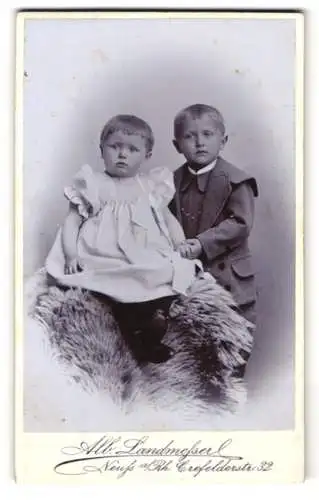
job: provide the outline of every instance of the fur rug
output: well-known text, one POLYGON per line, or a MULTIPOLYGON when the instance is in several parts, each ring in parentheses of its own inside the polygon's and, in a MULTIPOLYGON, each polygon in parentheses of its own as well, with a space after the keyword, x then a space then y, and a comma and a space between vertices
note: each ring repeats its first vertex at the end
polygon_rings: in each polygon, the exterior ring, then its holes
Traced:
POLYGON ((222 420, 230 412, 236 412, 245 400, 245 388, 243 382, 233 376, 234 369, 242 364, 241 352, 251 352, 252 341, 247 322, 234 311, 232 297, 213 280, 197 279, 188 296, 176 299, 170 309, 169 329, 165 337, 165 343, 171 346, 177 354, 167 362, 159 365, 151 364, 142 367, 138 366, 122 338, 109 306, 87 292, 76 289, 64 290, 48 285, 45 272, 41 270, 27 283, 26 292, 25 366, 25 411, 28 430, 36 429, 51 431, 64 429, 73 431, 140 430, 181 429, 216 428, 218 419, 222 420))

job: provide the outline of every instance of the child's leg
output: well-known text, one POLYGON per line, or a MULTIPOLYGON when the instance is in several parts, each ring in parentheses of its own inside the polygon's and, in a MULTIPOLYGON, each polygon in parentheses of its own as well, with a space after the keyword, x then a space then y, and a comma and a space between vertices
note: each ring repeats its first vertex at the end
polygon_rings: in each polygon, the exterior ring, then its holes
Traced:
MULTIPOLYGON (((256 328, 256 302, 251 303, 239 306, 238 309, 239 314, 249 321, 253 326, 249 328, 251 334, 253 335, 256 328)), ((234 375, 239 378, 244 378, 248 362, 251 354, 244 351, 241 354, 245 361, 245 363, 239 368, 235 370, 234 375)))
POLYGON ((148 302, 145 306, 148 320, 148 327, 152 332, 151 338, 155 341, 161 341, 165 334, 167 330, 168 324, 168 319, 170 306, 176 296, 168 296, 148 302))
POLYGON ((250 322, 255 325, 256 323, 256 303, 255 301, 250 303, 239 306, 239 313, 246 319, 250 322))
POLYGON ((123 335, 129 346, 139 361, 148 361, 157 363, 167 361, 172 355, 170 348, 161 342, 167 330, 167 318, 170 305, 174 297, 165 297, 163 298, 141 303, 126 304, 120 303, 114 303, 113 310, 120 327, 123 335))
POLYGON ((150 301, 138 303, 125 303, 113 302, 113 309, 116 317, 121 324, 130 325, 132 330, 133 328, 140 329, 144 329, 152 325, 155 330, 153 337, 156 337, 156 339, 161 340, 165 334, 166 330, 163 330, 164 325, 161 322, 162 318, 166 320, 168 316, 170 305, 174 299, 173 295, 172 297, 165 297, 150 301), (162 330, 161 330, 160 326, 162 326, 162 330))

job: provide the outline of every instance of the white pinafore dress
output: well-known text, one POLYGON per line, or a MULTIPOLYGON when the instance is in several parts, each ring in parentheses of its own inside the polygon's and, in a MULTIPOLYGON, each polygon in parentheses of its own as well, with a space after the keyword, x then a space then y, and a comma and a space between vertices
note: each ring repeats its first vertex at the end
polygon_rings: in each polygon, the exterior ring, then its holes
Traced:
POLYGON ((101 293, 117 301, 127 303, 147 301, 177 294, 184 294, 195 278, 196 261, 182 258, 174 249, 165 223, 162 216, 161 207, 168 205, 174 194, 173 174, 166 168, 153 169, 149 173, 127 178, 115 178, 101 172, 94 172, 90 166, 84 165, 74 177, 72 183, 64 191, 66 197, 77 209, 83 220, 77 239, 77 258, 82 270, 73 274, 65 274, 65 259, 61 240, 62 229, 59 230, 52 248, 46 260, 46 271, 62 285, 72 287, 78 287, 101 293))

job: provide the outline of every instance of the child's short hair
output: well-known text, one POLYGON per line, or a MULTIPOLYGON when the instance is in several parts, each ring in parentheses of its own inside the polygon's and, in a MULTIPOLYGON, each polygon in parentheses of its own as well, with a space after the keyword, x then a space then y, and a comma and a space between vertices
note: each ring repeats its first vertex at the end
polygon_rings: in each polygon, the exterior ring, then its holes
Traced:
POLYGON ((181 136, 183 131, 183 127, 184 123, 187 118, 199 118, 204 115, 208 115, 219 124, 219 126, 223 134, 225 133, 225 126, 224 119, 221 113, 215 108, 211 106, 204 104, 194 104, 185 108, 179 112, 176 116, 174 120, 174 137, 178 140, 181 136))
POLYGON ((154 136, 151 127, 145 121, 138 117, 133 115, 121 115, 117 115, 111 118, 105 125, 102 130, 100 137, 100 148, 102 152, 104 143, 107 139, 107 137, 116 131, 121 131, 130 135, 133 134, 139 135, 144 138, 146 145, 147 152, 152 151, 154 144, 154 136))

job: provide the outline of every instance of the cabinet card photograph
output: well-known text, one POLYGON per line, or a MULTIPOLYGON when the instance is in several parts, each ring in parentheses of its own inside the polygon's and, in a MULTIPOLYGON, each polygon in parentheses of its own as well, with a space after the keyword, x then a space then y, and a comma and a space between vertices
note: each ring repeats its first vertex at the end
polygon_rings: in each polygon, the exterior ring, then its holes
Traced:
POLYGON ((17 16, 15 178, 16 214, 16 469, 19 482, 65 482, 152 481, 159 476, 163 481, 232 482, 301 481, 303 476, 303 258, 302 236, 303 200, 303 15, 299 13, 256 13, 116 11, 92 12, 18 12, 17 16))

